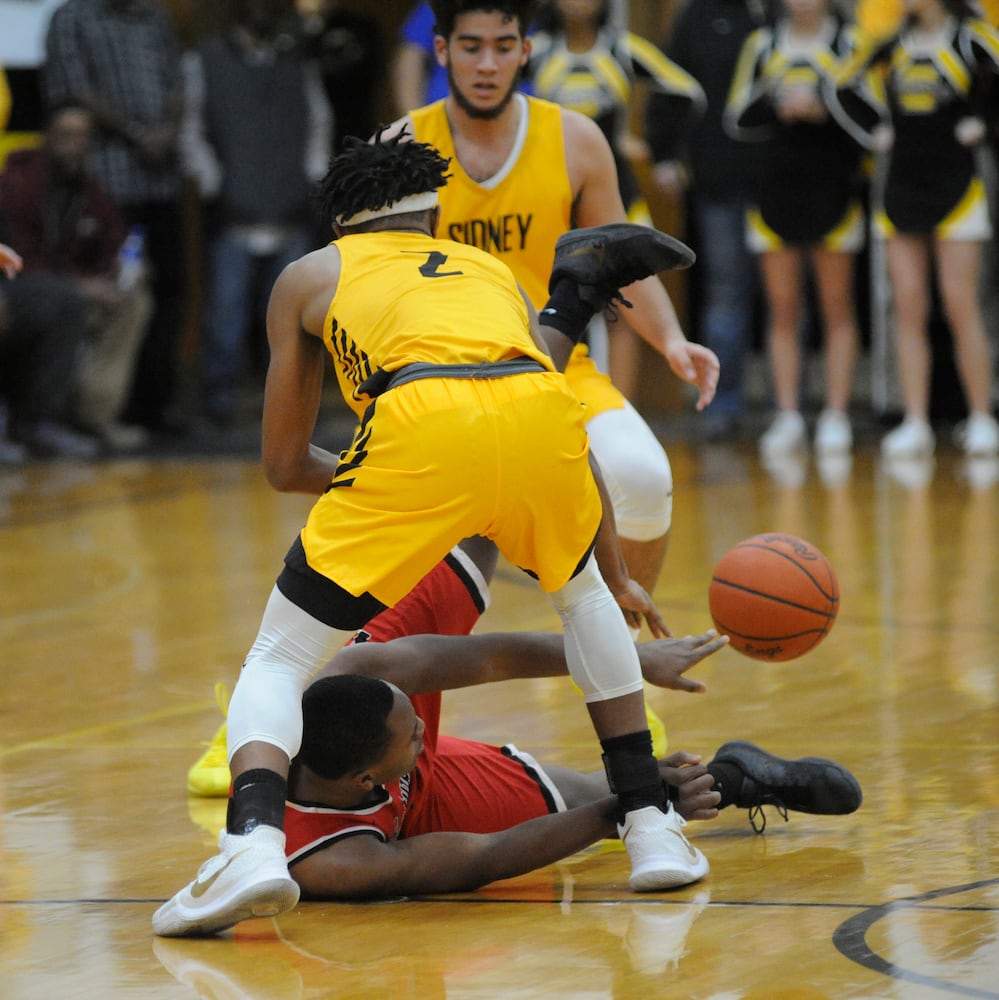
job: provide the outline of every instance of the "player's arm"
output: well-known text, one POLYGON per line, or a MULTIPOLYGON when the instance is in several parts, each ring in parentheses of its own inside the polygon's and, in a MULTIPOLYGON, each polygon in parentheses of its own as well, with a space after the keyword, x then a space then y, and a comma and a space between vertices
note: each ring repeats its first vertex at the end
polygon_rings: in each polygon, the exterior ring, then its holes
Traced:
POLYGON ((619 807, 616 796, 609 796, 567 812, 545 815, 493 834, 431 833, 386 843, 373 836, 356 836, 334 843, 293 864, 289 870, 308 899, 374 899, 406 895, 433 894, 474 890, 497 880, 515 877, 556 862, 603 838, 615 835, 615 810, 619 807))
POLYGON ((319 316, 322 302, 330 303, 338 277, 338 255, 326 247, 288 265, 275 282, 268 305, 267 330, 270 358, 265 385, 263 415, 262 460, 267 480, 280 492, 300 492, 319 495, 327 488, 337 465, 337 456, 312 444, 311 439, 320 408, 326 350, 320 336, 323 320, 319 316))
MULTIPOLYGON (((622 290, 625 298, 634 305, 627 313, 628 324, 658 352, 664 356, 675 374, 698 389, 697 409, 703 409, 712 401, 717 386, 719 366, 717 357, 710 349, 687 340, 667 292, 656 275, 635 283, 622 290)), ((574 195, 573 219, 576 226, 587 227, 626 220, 626 213, 619 193, 617 173, 610 147, 598 126, 585 116, 563 108, 562 121, 571 184, 574 195)))
MULTIPOLYGON (((421 635, 401 637, 386 643, 360 643, 343 648, 319 674, 359 674, 381 678, 394 684, 411 696, 501 681, 568 675, 562 634, 555 633, 515 632, 460 636, 421 635)), ((702 682, 684 676, 688 670, 726 644, 729 640, 712 630, 701 634, 679 638, 668 637, 636 645, 643 675, 656 686, 695 693, 706 690, 702 682)))
POLYGON ((653 636, 659 638, 670 634, 662 615, 644 588, 631 577, 622 553, 612 501, 597 460, 591 449, 589 453, 589 461, 602 503, 602 518, 595 544, 594 553, 601 575, 622 611, 629 626, 640 628, 643 619, 647 624, 653 636))

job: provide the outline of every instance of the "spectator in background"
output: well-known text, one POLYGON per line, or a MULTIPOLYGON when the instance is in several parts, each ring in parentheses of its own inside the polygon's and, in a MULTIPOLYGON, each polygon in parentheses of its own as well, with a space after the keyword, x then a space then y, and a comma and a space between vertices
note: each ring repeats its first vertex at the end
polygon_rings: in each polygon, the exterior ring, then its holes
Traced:
MULTIPOLYGON (((9 309, 5 292, 6 282, 14 279, 19 272, 23 263, 19 255, 10 247, 0 242, 0 359, 4 356, 9 326, 9 309)), ((22 446, 11 440, 9 436, 7 403, 2 394, 2 384, 0 384, 0 466, 21 464, 27 459, 27 452, 22 446)))
POLYGON ((141 429, 120 423, 139 347, 151 312, 151 299, 142 281, 123 288, 118 279, 118 252, 125 238, 124 222, 100 184, 85 169, 93 131, 93 117, 87 109, 71 102, 51 110, 41 147, 11 152, 0 178, 0 208, 9 223, 12 240, 24 257, 24 271, 12 290, 11 323, 36 345, 62 337, 75 345, 66 357, 60 348, 57 368, 67 365, 69 370, 56 376, 60 386, 54 394, 55 409, 32 414, 33 402, 17 420, 19 437, 33 450, 87 456, 96 450, 93 442, 58 424, 64 418, 114 451, 141 447, 147 435, 141 429))
MULTIPOLYGON (((621 196, 630 222, 653 225, 651 214, 631 162, 649 158, 645 141, 631 133, 629 126, 630 103, 634 86, 650 86, 689 102, 699 115, 704 109, 705 100, 701 85, 648 41, 627 30, 615 15, 612 0, 555 0, 538 16, 527 73, 534 94, 586 115, 601 127, 613 151, 621 196)), ((626 397, 634 399, 638 378, 639 340, 619 312, 616 322, 608 323, 610 334, 608 347, 590 341, 591 353, 626 397)))
POLYGON ((392 91, 396 113, 402 115, 412 108, 423 106, 446 96, 448 89, 446 70, 437 63, 434 53, 434 14, 428 2, 418 2, 413 7, 401 27, 392 64, 392 91))
POLYGON ((338 0, 320 0, 314 10, 303 17, 302 26, 305 55, 316 63, 332 110, 334 123, 333 152, 338 153, 346 136, 368 137, 375 131, 378 121, 375 106, 376 93, 382 78, 382 38, 377 19, 373 17, 344 9, 338 0))
MULTIPOLYGON (((23 449, 8 438, 8 413, 5 399, 0 393, 0 465, 18 464, 24 461, 26 454, 23 449)), ((21 259, 12 248, 0 243, 0 270, 7 279, 12 279, 21 268, 21 259)), ((0 135, 4 131, 9 120, 11 105, 11 97, 4 70, 0 65, 0 135)), ((2 351, 6 329, 9 323, 9 313, 4 291, 4 282, 0 279, 0 351, 2 351)))
MULTIPOLYGON (((0 437, 0 459, 5 464, 22 464, 29 456, 89 459, 96 456, 99 449, 96 441, 75 431, 67 424, 76 358, 82 336, 81 301, 73 290, 45 275, 22 275, 0 287, 0 392, 7 402, 3 433, 0 437)), ((5 220, 0 217, 0 229, 6 232, 5 220)))
POLYGON ((888 168, 876 223, 886 247, 895 318, 896 348, 905 415, 902 423, 882 440, 882 453, 890 460, 926 457, 934 451, 935 435, 929 419, 932 354, 929 333, 931 301, 930 267, 935 267, 942 306, 953 337, 958 371, 970 415, 957 430, 958 445, 971 457, 999 455, 999 426, 992 412, 992 359, 977 293, 984 245, 992 236, 984 186, 976 163, 975 148, 985 138, 984 107, 985 85, 999 76, 999 33, 979 18, 966 0, 904 0, 905 17, 899 34, 867 49, 841 75, 838 93, 845 111, 860 121, 851 92, 857 77, 871 65, 885 69, 887 90, 886 123, 875 131, 874 146, 888 154, 888 168))
POLYGON ((155 0, 69 0, 52 15, 47 34, 43 83, 50 107, 72 99, 92 111, 97 125, 91 168, 130 226, 143 226, 155 310, 143 341, 125 415, 128 421, 156 430, 177 430, 176 400, 179 338, 185 313, 185 234, 180 197, 181 181, 177 163, 176 142, 182 106, 179 42, 173 22, 155 0))
POLYGON ((209 419, 225 425, 238 416, 238 396, 248 335, 253 319, 263 320, 272 283, 287 264, 313 249, 317 225, 310 210, 310 182, 324 176, 330 156, 332 123, 330 109, 315 64, 308 64, 280 28, 290 5, 284 0, 235 0, 233 21, 223 34, 209 39, 183 57, 186 101, 180 146, 184 172, 193 179, 207 206, 209 265, 201 361, 204 412, 209 419))
POLYGON ((649 85, 691 106, 686 117, 703 113, 706 100, 701 87, 693 77, 670 60, 652 44, 611 20, 612 0, 553 0, 538 20, 527 71, 534 95, 583 113, 599 124, 613 150, 623 202, 631 222, 652 225, 651 216, 630 162, 648 157, 647 144, 629 131, 629 105, 635 85, 649 85))
POLYGON ((802 347, 800 342, 806 303, 806 268, 811 267, 825 339, 824 382, 825 406, 817 421, 814 444, 819 457, 851 452, 853 437, 848 411, 859 340, 853 301, 854 260, 864 243, 864 214, 860 197, 860 143, 870 139, 857 128, 848 133, 830 114, 825 95, 835 87, 836 73, 857 47, 857 32, 836 15, 830 0, 785 0, 775 26, 757 29, 745 42, 731 90, 724 123, 736 139, 761 142, 765 168, 748 216, 747 238, 751 249, 759 258, 768 307, 768 351, 778 412, 759 442, 764 461, 781 461, 803 453, 807 446, 807 428, 801 412, 802 347))
POLYGON ((0 66, 0 134, 4 131, 9 120, 12 102, 11 95, 5 72, 2 66, 0 66))
POLYGON ((766 19, 766 0, 690 0, 678 14, 664 48, 669 58, 693 76, 702 87, 707 100, 704 114, 692 120, 690 103, 663 91, 650 93, 646 113, 646 136, 653 162, 652 181, 664 195, 678 200, 688 194, 692 222, 690 242, 698 255, 696 277, 699 281, 700 301, 696 327, 699 340, 719 355, 720 377, 716 397, 702 419, 706 438, 724 438, 735 430, 745 414, 745 373, 752 344, 757 282, 756 265, 744 242, 745 210, 760 173, 760 152, 727 136, 722 124, 729 88, 744 39, 766 19))

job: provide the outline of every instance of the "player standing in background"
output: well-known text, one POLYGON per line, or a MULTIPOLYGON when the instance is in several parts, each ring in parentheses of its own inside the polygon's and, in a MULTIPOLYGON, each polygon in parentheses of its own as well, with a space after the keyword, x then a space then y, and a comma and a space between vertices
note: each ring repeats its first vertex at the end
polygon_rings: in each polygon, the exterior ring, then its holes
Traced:
MULTIPOLYGON (((440 0, 434 3, 437 59, 448 73, 450 96, 401 118, 393 128, 409 126, 418 140, 435 145, 451 163, 452 176, 441 194, 440 236, 481 247, 507 263, 537 309, 544 306, 556 239, 569 229, 623 221, 626 217, 610 146, 597 124, 579 113, 517 92, 517 84, 530 56, 531 42, 525 35, 533 4, 524 0, 490 3, 479 0, 440 0)), ((587 432, 611 496, 623 555, 631 576, 649 592, 655 588, 665 556, 672 513, 672 475, 666 452, 641 416, 592 362, 585 347, 577 346, 570 356, 554 358, 585 407, 587 432)), ((675 375, 699 388, 698 410, 710 403, 718 378, 718 361, 712 351, 686 340, 663 284, 654 276, 625 289, 629 325, 667 359, 675 375)))

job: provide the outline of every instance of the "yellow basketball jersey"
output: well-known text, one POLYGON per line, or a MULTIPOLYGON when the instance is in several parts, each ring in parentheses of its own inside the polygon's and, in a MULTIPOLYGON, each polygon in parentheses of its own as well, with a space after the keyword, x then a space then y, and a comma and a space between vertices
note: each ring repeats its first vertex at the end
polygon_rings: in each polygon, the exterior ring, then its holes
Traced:
POLYGON ((434 145, 443 156, 451 159, 450 170, 452 175, 440 193, 442 216, 437 236, 478 247, 507 263, 537 309, 542 309, 548 298, 547 286, 557 238, 571 228, 572 193, 567 169, 559 105, 527 97, 528 123, 523 143, 510 155, 513 161, 483 185, 470 178, 458 160, 443 100, 410 113, 416 140, 434 145))
POLYGON ((410 363, 457 364, 487 363, 525 356, 537 359, 551 370, 551 359, 538 348, 530 334, 527 308, 508 267, 478 249, 418 233, 390 231, 347 235, 335 241, 341 257, 340 279, 324 323, 324 342, 330 352, 343 397, 360 417, 371 398, 358 387, 377 370, 394 371, 410 363))

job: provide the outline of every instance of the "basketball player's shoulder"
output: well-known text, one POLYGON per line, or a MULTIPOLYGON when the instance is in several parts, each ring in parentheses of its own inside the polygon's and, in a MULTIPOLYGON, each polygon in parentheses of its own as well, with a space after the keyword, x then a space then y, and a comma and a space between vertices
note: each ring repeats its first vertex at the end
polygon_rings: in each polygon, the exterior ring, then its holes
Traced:
POLYGON ((576 155, 581 155, 595 151, 602 151, 610 148, 602 131, 595 121, 583 114, 572 109, 559 107, 564 142, 567 150, 576 155))
POLYGON ((278 283, 288 292, 307 292, 313 286, 334 280, 339 276, 341 260, 340 252, 335 243, 329 243, 297 258, 286 265, 279 276, 278 283))

